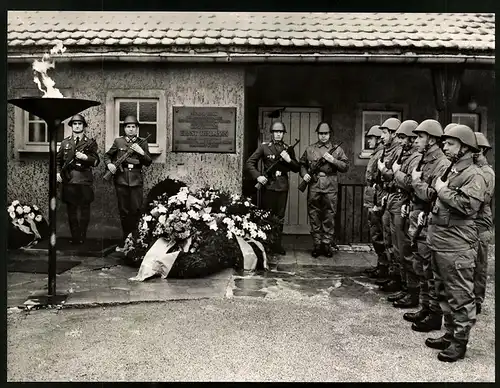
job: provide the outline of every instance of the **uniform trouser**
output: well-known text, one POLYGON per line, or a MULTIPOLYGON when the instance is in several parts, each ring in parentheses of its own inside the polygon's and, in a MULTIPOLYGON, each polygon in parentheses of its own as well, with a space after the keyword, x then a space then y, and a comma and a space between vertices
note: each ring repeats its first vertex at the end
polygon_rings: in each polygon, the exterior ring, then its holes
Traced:
POLYGON ((390 266, 392 273, 399 274, 402 282, 406 284, 406 270, 404 254, 410 250, 410 242, 403 228, 403 219, 401 216, 401 207, 404 201, 404 197, 401 194, 398 193, 394 194, 390 194, 387 203, 387 209, 390 225, 390 230, 392 245, 392 254, 390 266))
POLYGON ((87 203, 78 205, 67 203, 67 212, 69 225, 71 234, 73 239, 86 238, 87 231, 90 219, 90 203, 87 203), (78 209, 80 209, 80 219, 78 216, 78 209))
POLYGON ((378 266, 388 266, 388 262, 387 257, 385 254, 385 247, 383 238, 382 223, 381 216, 380 212, 376 212, 371 209, 368 209, 368 221, 370 233, 370 238, 374 249, 378 257, 378 266))
POLYGON ((121 222, 124 239, 132 232, 134 231, 141 215, 141 210, 143 199, 143 186, 135 186, 115 185, 121 222))
MULTIPOLYGON (((413 268, 420 287, 420 293, 421 303, 423 308, 429 310, 434 314, 441 315, 442 312, 435 289, 435 284, 431 261, 432 253, 426 242, 427 231, 427 227, 424 227, 417 241, 417 251, 410 256, 412 260, 413 268)), ((410 238, 414 235, 417 228, 417 221, 420 210, 414 210, 410 212, 409 219, 409 223, 410 225, 408 233, 410 238)))
POLYGON ((262 194, 261 201, 262 199, 262 208, 271 212, 280 219, 280 232, 277 238, 276 245, 280 246, 281 244, 284 221, 287 202, 288 195, 288 191, 278 191, 270 190, 266 189, 262 194))
POLYGON ((328 245, 334 242, 335 226, 335 215, 337 207, 337 191, 323 192, 313 191, 309 190, 307 200, 308 212, 311 229, 311 234, 313 239, 314 245, 318 246, 322 243, 328 245))
POLYGON ((393 255, 394 257, 393 248, 393 243, 391 229, 391 216, 386 206, 384 213, 381 215, 383 238, 387 259, 387 265, 389 266, 389 270, 392 274, 394 269, 393 266, 393 255))
POLYGON ((452 334, 455 339, 468 341, 470 331, 476 321, 476 309, 474 291, 474 274, 475 260, 477 253, 477 248, 471 248, 465 251, 453 252, 432 251, 432 267, 435 279, 435 286, 436 290, 444 317, 444 325, 447 333, 452 334))
POLYGON ((474 290, 475 298, 477 303, 484 303, 487 278, 487 271, 488 249, 492 236, 492 232, 493 231, 489 230, 479 232, 479 240, 478 253, 476 257, 476 265, 474 273, 474 290))

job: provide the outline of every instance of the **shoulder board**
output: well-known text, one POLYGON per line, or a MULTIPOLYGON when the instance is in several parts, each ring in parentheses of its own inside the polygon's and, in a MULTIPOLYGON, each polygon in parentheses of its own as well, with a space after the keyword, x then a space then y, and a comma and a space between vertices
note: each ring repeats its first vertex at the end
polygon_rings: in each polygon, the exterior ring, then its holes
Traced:
POLYGON ((267 143, 266 142, 262 142, 262 145, 266 145, 267 143))
POLYGON ((70 140, 71 138, 71 136, 69 136, 63 139, 64 140, 70 140))

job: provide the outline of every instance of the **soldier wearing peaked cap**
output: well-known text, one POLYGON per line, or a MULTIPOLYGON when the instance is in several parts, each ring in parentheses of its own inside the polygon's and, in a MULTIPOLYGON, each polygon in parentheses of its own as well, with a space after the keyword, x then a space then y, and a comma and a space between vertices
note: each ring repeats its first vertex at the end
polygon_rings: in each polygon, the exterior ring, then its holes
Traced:
POLYGON ((464 357, 465 355, 470 332, 476 321, 476 309, 474 291, 474 270, 479 240, 478 229, 475 221, 484 201, 486 184, 480 169, 473 161, 473 154, 479 150, 474 132, 466 125, 457 125, 444 132, 443 149, 447 157, 452 160, 453 166, 447 180, 437 179, 433 184, 437 199, 429 220, 427 243, 432 252, 431 263, 440 305, 444 315, 445 334, 438 338, 428 338, 425 343, 429 347, 442 350, 437 356, 440 361, 453 362, 464 357))
POLYGON ((383 264, 387 261, 383 236, 381 215, 376 206, 379 198, 381 198, 382 191, 376 183, 378 175, 377 162, 382 153, 383 145, 381 138, 382 133, 379 128, 379 125, 374 125, 369 130, 365 136, 367 139, 369 147, 373 152, 368 162, 365 174, 366 184, 364 196, 364 205, 368 210, 368 221, 371 241, 378 258, 376 267, 368 269, 366 273, 372 278, 386 277, 388 275, 383 273, 383 264))
POLYGON ((397 247, 396 242, 392 240, 391 225, 391 216, 387 208, 387 200, 389 195, 394 189, 394 184, 392 175, 390 169, 393 163, 397 160, 402 148, 396 136, 396 132, 401 125, 401 121, 396 118, 389 118, 380 125, 380 129, 382 133, 382 140, 384 144, 383 161, 381 157, 377 162, 377 168, 380 173, 381 181, 380 187, 382 188, 381 199, 382 219, 384 243, 386 250, 386 260, 383 266, 388 269, 386 278, 381 278, 375 282, 380 285, 382 291, 392 292, 401 290, 400 273, 397 259, 397 247))
POLYGON ((479 242, 478 253, 476 259, 476 265, 474 273, 474 291, 476 302, 476 313, 480 315, 485 296, 487 273, 488 248, 493 236, 493 220, 491 206, 491 199, 493 198, 495 186, 495 173, 493 169, 486 158, 486 154, 491 148, 490 144, 484 135, 479 132, 475 132, 476 138, 480 151, 474 155, 474 162, 480 169, 484 177, 486 186, 484 202, 480 209, 476 219, 476 224, 478 228, 479 238, 479 242))
POLYGON ((71 244, 83 244, 86 238, 90 217, 90 204, 94 201, 93 180, 93 175, 92 168, 97 166, 100 160, 97 151, 97 144, 85 134, 87 126, 85 118, 82 115, 78 114, 71 118, 68 123, 72 130, 72 135, 62 140, 61 145, 57 153, 56 159, 57 163, 57 181, 62 184, 62 193, 61 197, 62 201, 66 203, 69 226, 72 238, 71 244), (78 217, 78 210, 80 210, 80 217, 78 217))
POLYGON ((280 218, 281 224, 281 229, 278 238, 274 245, 271 249, 276 253, 284 255, 286 252, 282 245, 282 234, 288 195, 289 187, 288 172, 298 172, 300 168, 293 149, 283 142, 283 137, 286 130, 284 123, 277 121, 271 125, 270 131, 273 137, 273 141, 262 143, 247 161, 245 167, 252 177, 263 186, 261 196, 262 204, 262 208, 270 211, 280 218), (262 161, 264 170, 274 164, 276 160, 281 157, 283 160, 273 173, 273 178, 268 183, 268 179, 262 175, 257 166, 260 160, 262 161))
POLYGON ((312 256, 317 257, 322 253, 329 257, 333 257, 333 246, 336 246, 335 239, 335 216, 337 205, 338 183, 337 172, 347 172, 349 165, 349 161, 342 148, 334 144, 331 138, 332 134, 332 129, 329 123, 325 122, 320 122, 316 129, 319 138, 317 142, 308 146, 304 152, 300 159, 301 170, 300 174, 306 182, 310 182, 308 186, 307 205, 310 224, 314 247, 313 246, 312 256), (322 159, 326 162, 320 166, 318 173, 312 176, 309 173, 311 166, 322 159))
POLYGON ((114 175, 114 182, 117 198, 124 241, 136 227, 140 217, 143 200, 143 179, 142 168, 150 166, 152 162, 147 140, 138 136, 139 126, 139 122, 135 116, 130 115, 125 118, 123 123, 124 127, 125 135, 115 139, 111 147, 104 155, 104 161, 107 167, 114 175), (135 152, 125 160, 121 166, 116 166, 113 162, 122 157, 130 149, 135 152))

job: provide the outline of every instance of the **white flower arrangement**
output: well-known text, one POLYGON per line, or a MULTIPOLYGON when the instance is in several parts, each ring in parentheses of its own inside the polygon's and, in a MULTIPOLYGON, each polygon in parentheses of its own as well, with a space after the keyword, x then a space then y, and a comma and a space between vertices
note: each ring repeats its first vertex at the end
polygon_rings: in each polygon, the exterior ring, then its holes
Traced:
POLYGON ((11 224, 18 230, 27 235, 33 235, 33 239, 30 245, 35 243, 42 238, 39 231, 40 225, 44 219, 38 206, 34 205, 27 205, 23 204, 18 200, 14 200, 6 209, 10 219, 11 224))

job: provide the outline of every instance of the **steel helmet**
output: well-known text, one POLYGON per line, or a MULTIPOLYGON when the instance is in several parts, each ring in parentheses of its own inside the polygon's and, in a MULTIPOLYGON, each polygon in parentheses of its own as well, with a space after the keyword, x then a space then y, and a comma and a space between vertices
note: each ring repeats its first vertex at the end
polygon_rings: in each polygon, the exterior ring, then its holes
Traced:
POLYGON ((474 134, 475 134, 478 147, 484 147, 490 149, 492 148, 486 137, 480 132, 474 132, 474 134))
POLYGON ((447 130, 457 125, 460 125, 456 123, 451 123, 447 125, 444 129, 444 133, 446 133, 447 130))
POLYGON ((382 125, 380 125, 379 129, 387 129, 391 131, 396 131, 399 127, 401 125, 401 121, 399 119, 391 117, 384 121, 382 125))
POLYGON ((454 138, 459 140, 463 144, 469 147, 474 152, 479 151, 478 145, 475 134, 471 128, 465 125, 460 124, 448 129, 448 131, 441 137, 446 138, 454 138))
POLYGON ((276 121, 271 124, 270 132, 281 131, 281 129, 276 130, 274 129, 274 125, 277 123, 281 124, 283 128, 283 130, 286 134, 287 130, 286 132, 286 127, 284 123, 280 121, 276 121))
POLYGON ((443 130, 441 124, 437 121, 433 119, 426 119, 418 125, 416 129, 412 130, 416 134, 420 132, 422 133, 426 133, 431 136, 433 136, 437 138, 440 138, 443 134, 443 130))
POLYGON ((417 136, 413 131, 418 127, 418 123, 416 121, 412 120, 407 120, 403 122, 402 122, 399 128, 397 129, 396 134, 397 135, 401 134, 410 137, 415 137, 417 136))
POLYGON ((126 116, 123 123, 126 127, 127 124, 134 124, 139 125, 139 123, 136 117, 137 116, 131 115, 127 116, 126 116))
POLYGON ((379 128, 381 126, 377 125, 373 125, 369 130, 365 136, 366 137, 372 137, 370 136, 377 137, 381 137, 382 133, 379 128))
POLYGON ((77 115, 72 116, 69 122, 68 123, 69 126, 72 126, 73 122, 79 121, 83 123, 84 127, 88 126, 87 125, 87 123, 84 117, 80 114, 75 114, 77 115))

